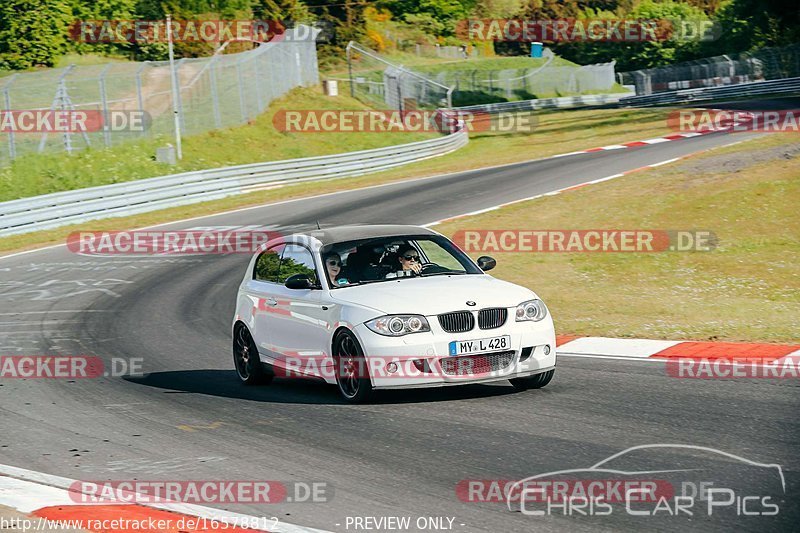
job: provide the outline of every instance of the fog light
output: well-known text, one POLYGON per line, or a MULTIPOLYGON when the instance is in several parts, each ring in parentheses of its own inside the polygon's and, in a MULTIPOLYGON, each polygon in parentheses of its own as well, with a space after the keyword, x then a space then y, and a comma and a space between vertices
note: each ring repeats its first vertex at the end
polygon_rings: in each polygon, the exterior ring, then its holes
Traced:
POLYGON ((396 363, 392 362, 387 365, 387 370, 389 373, 393 373, 397 372, 398 368, 398 366, 396 363))
POLYGON ((545 345, 543 350, 545 355, 549 355, 551 349, 549 345, 545 345))

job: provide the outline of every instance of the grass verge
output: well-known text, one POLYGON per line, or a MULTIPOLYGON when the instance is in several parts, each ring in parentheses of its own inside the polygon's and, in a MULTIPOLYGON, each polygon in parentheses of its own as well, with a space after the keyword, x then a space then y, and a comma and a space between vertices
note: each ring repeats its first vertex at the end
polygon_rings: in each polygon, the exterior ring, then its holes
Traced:
POLYGON ((466 229, 704 229, 713 231, 720 241, 717 250, 705 252, 623 253, 497 253, 498 265, 493 275, 534 289, 549 305, 559 332, 583 335, 677 339, 783 342, 800 342, 800 219, 797 215, 797 201, 800 196, 800 153, 795 134, 777 134, 715 150, 673 164, 636 173, 555 196, 520 203, 482 215, 455 220, 436 227, 447 236, 466 229))

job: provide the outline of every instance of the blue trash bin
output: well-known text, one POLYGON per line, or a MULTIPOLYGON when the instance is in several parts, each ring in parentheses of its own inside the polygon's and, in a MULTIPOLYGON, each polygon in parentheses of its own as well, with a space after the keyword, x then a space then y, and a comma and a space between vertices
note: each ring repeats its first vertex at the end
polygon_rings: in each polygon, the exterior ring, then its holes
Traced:
POLYGON ((532 42, 531 45, 531 57, 534 58, 541 58, 543 53, 543 43, 541 42, 532 42))

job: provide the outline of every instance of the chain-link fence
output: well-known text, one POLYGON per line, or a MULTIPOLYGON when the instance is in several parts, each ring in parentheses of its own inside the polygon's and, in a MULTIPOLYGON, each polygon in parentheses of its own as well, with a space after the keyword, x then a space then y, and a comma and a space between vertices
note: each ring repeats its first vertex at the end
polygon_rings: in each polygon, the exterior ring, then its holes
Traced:
POLYGON ((451 89, 401 65, 397 65, 380 56, 377 52, 353 42, 347 45, 347 57, 350 91, 351 95, 379 106, 402 111, 417 109, 434 109, 452 107, 451 89))
MULTIPOLYGON (((127 140, 161 135, 174 135, 174 122, 170 65, 167 61, 148 62, 116 62, 94 66, 74 66, 37 72, 17 73, 0 79, 0 109, 7 111, 31 110, 98 111, 106 116, 116 111, 145 111, 149 117, 149 127, 141 131, 115 130, 107 127, 96 131, 83 131, 64 133, 7 131, 6 150, 0 150, 0 164, 8 164, 11 160, 27 154, 77 150, 88 146, 97 147, 110 146, 127 140)), ((299 26, 286 32, 282 40, 261 45, 252 50, 234 54, 219 54, 209 58, 176 60, 175 68, 179 89, 176 101, 183 135, 190 135, 243 123, 256 117, 274 100, 295 87, 313 85, 319 82, 316 49, 314 37, 317 31, 306 26, 299 26)))
POLYGON ((453 88, 453 105, 458 106, 583 94, 611 90, 615 83, 614 62, 602 64, 579 66, 556 65, 556 58, 548 48, 544 50, 544 63, 536 67, 495 70, 480 69, 462 70, 447 69, 436 73, 423 71, 424 74, 439 83, 453 88))
POLYGON ((785 47, 777 48, 766 48, 751 52, 711 57, 668 66, 622 73, 623 83, 635 85, 637 95, 645 95, 664 91, 735 84, 755 81, 779 79, 800 76, 800 43, 785 47))
POLYGON ((414 108, 439 108, 592 93, 612 90, 615 84, 614 62, 602 64, 581 66, 567 65, 555 65, 557 59, 549 49, 544 49, 544 63, 536 67, 498 70, 480 69, 454 69, 451 64, 444 68, 430 65, 420 66, 416 72, 391 62, 374 51, 355 43, 350 43, 348 50, 349 81, 352 95, 380 105, 402 110, 414 108))

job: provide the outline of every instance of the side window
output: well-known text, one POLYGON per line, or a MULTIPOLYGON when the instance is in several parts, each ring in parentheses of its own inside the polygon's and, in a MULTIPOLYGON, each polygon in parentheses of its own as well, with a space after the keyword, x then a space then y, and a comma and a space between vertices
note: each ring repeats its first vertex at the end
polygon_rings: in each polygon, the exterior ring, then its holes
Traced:
POLYGON ((278 278, 279 269, 281 254, 285 247, 283 244, 273 247, 263 252, 256 261, 253 278, 256 280, 261 281, 276 282, 278 278))
POLYGON ((428 260, 429 261, 447 269, 455 271, 464 271, 464 266, 460 264, 456 258, 434 241, 424 240, 420 240, 415 242, 419 248, 421 248, 428 260))
POLYGON ((315 267, 313 256, 310 251, 302 246, 290 244, 286 246, 280 266, 280 273, 278 279, 279 283, 285 283, 286 279, 295 274, 305 274, 311 279, 314 284, 318 283, 318 278, 315 267))

